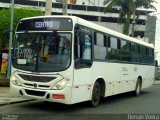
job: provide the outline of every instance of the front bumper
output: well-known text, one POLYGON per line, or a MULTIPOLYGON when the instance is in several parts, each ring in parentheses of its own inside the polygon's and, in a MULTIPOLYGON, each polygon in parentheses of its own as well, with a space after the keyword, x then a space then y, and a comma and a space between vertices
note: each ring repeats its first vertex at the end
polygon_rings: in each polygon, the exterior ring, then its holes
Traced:
POLYGON ((10 83, 10 92, 12 97, 19 97, 19 96, 28 98, 39 99, 41 100, 54 102, 66 104, 71 104, 71 87, 65 87, 64 89, 60 90, 49 90, 29 88, 15 85, 11 82, 10 83), (62 96, 62 95, 65 97, 61 98, 63 97, 58 97, 58 98, 53 97, 53 93, 55 95, 60 95, 62 96))

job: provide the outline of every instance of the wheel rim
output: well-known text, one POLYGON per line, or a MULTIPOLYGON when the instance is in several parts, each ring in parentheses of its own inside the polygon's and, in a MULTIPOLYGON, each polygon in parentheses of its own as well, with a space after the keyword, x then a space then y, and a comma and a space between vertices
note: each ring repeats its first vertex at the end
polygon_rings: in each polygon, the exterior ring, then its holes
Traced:
POLYGON ((139 94, 139 89, 140 91, 139 85, 138 83, 137 88, 137 94, 139 94))
POLYGON ((140 93, 141 87, 139 82, 137 83, 136 94, 139 95, 140 93))

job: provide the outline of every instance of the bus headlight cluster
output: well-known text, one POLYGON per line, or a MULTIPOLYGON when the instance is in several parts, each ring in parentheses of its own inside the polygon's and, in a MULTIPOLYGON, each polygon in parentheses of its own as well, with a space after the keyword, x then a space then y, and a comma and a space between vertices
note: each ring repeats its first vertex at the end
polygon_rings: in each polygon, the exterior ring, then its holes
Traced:
POLYGON ((64 78, 66 79, 61 80, 54 85, 52 89, 55 89, 60 90, 66 87, 67 83, 68 84, 70 80, 69 78, 64 78))
POLYGON ((19 80, 17 80, 17 79, 13 74, 10 79, 11 82, 15 85, 21 86, 21 82, 20 84, 19 80))

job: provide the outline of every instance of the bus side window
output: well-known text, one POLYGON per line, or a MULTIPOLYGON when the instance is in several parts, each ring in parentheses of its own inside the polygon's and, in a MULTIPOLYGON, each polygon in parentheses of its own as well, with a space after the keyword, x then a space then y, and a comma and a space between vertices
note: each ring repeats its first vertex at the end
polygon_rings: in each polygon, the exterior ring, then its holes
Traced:
POLYGON ((95 32, 94 36, 95 34, 94 41, 95 41, 94 44, 94 58, 97 60, 106 60, 107 58, 107 48, 106 50, 107 42, 104 34, 99 32, 95 32))
POLYGON ((92 40, 91 39, 91 35, 87 34, 83 32, 81 32, 79 36, 77 36, 75 43, 75 58, 87 60, 91 60, 91 44, 92 40))
POLYGON ((109 60, 116 60, 116 61, 120 60, 120 49, 119 50, 118 46, 120 47, 120 40, 118 45, 118 43, 118 38, 111 36, 110 37, 108 40, 108 56, 109 60))
POLYGON ((81 49, 82 53, 81 51, 82 54, 82 59, 89 60, 91 60, 91 36, 87 34, 84 34, 82 37, 82 41, 81 39, 82 42, 82 46, 81 44, 82 48, 81 47, 82 51, 81 49))
POLYGON ((76 65, 77 63, 79 64, 88 65, 88 63, 90 63, 92 59, 91 50, 92 52, 92 44, 91 46, 92 42, 92 37, 87 31, 87 33, 83 31, 79 30, 81 31, 78 31, 78 33, 76 33, 75 38, 75 42, 74 49, 76 50, 74 50, 76 65))

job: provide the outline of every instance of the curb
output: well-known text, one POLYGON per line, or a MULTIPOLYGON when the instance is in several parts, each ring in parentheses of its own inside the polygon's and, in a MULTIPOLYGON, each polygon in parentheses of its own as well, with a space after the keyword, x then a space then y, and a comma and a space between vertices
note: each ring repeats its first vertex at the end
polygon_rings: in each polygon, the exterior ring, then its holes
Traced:
POLYGON ((151 85, 160 85, 160 83, 154 83, 151 85))
POLYGON ((160 84, 160 80, 155 80, 153 84, 154 85, 159 85, 160 84))
POLYGON ((8 102, 0 103, 0 106, 5 106, 6 105, 19 103, 27 102, 34 101, 36 99, 31 99, 29 100, 21 100, 17 101, 19 100, 16 101, 12 101, 8 102))

